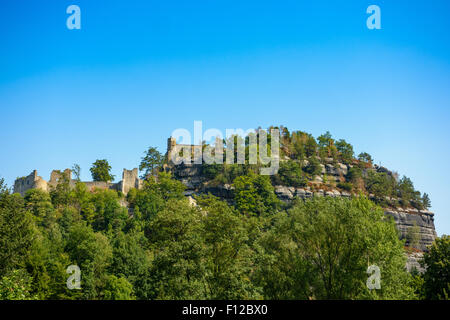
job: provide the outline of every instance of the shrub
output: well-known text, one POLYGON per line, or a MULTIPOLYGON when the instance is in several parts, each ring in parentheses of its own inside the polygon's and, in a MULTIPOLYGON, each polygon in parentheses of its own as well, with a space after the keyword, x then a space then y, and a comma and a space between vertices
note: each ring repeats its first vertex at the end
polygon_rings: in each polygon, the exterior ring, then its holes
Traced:
POLYGON ((353 188, 353 184, 349 182, 341 182, 337 184, 338 189, 339 188, 350 192, 353 188))
POLYGON ((308 164, 304 169, 304 171, 310 174, 311 176, 318 175, 321 173, 322 168, 321 168, 319 160, 315 157, 314 156, 309 158, 308 159, 308 164))
POLYGON ((289 161, 280 163, 280 168, 277 175, 272 176, 272 181, 277 184, 279 184, 296 187, 302 187, 307 185, 307 180, 305 177, 300 164, 294 161, 289 161))

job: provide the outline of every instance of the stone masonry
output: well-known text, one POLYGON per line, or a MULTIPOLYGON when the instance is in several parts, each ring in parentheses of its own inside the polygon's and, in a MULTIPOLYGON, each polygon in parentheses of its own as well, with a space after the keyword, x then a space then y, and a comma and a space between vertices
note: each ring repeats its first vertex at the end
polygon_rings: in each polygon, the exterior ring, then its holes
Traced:
MULTIPOLYGON (((77 182, 77 180, 72 179, 72 173, 70 169, 66 169, 62 172, 59 170, 54 170, 51 172, 50 179, 48 182, 38 175, 36 169, 28 176, 16 179, 14 186, 14 193, 18 193, 24 196, 26 192, 31 189, 40 189, 45 191, 49 191, 60 183, 67 179, 69 183, 69 186, 73 188, 77 182)), ((142 187, 143 181, 138 176, 138 168, 131 170, 123 169, 122 180, 116 183, 97 181, 91 181, 83 182, 89 190, 94 190, 95 188, 104 189, 110 189, 119 191, 125 194, 127 194, 131 188, 136 188, 138 189, 142 187)))

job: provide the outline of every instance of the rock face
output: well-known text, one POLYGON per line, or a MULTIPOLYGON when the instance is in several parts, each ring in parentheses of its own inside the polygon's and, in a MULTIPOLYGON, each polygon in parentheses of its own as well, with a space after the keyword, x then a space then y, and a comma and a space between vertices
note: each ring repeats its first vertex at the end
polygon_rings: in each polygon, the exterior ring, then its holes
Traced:
POLYGON ((402 211, 386 210, 385 214, 394 218, 394 220, 400 233, 400 239, 406 239, 406 245, 410 245, 407 238, 407 234, 409 229, 415 226, 415 225, 419 227, 419 233, 420 237, 419 242, 417 249, 424 251, 427 251, 427 246, 431 245, 437 236, 435 229, 434 222, 434 213, 427 211, 417 211, 419 210, 411 211, 402 211))
MULTIPOLYGON (((437 236, 434 224, 434 214, 426 210, 408 209, 396 208, 395 210, 391 209, 385 209, 385 215, 393 217, 399 231, 400 239, 406 239, 406 246, 410 245, 407 239, 407 234, 411 227, 418 226, 420 238, 419 243, 415 248, 422 251, 427 251, 427 246, 431 245, 437 236)), ((233 197, 233 189, 231 185, 210 185, 206 178, 202 176, 202 165, 198 164, 181 164, 171 168, 175 178, 181 181, 186 187, 186 196, 190 196, 194 194, 209 193, 232 203, 233 197)), ((348 192, 340 190, 328 190, 316 189, 313 192, 310 187, 298 188, 288 186, 278 185, 273 187, 276 196, 285 203, 289 203, 297 197, 303 199, 310 198, 314 196, 343 197, 349 198, 352 195, 348 192)), ((333 178, 337 182, 347 171, 347 166, 340 164, 333 166, 328 164, 323 167, 329 178, 333 178)), ((378 170, 384 170, 381 166, 378 170)), ((369 198, 373 198, 372 194, 369 198)))
MULTIPOLYGON (((406 239, 406 245, 411 246, 407 238, 408 231, 415 226, 419 227, 419 244, 415 248, 423 251, 427 251, 427 246, 431 245, 437 236, 434 224, 434 214, 426 210, 422 210, 420 211, 415 209, 405 210, 398 208, 397 210, 385 209, 385 215, 393 217, 394 220, 400 233, 400 239, 406 239)), ((296 197, 304 199, 314 196, 345 197, 351 197, 350 193, 343 191, 334 190, 328 191, 319 190, 314 193, 307 189, 297 188, 282 186, 274 186, 275 193, 279 199, 287 203, 291 201, 296 197)))
POLYGON ((421 273, 423 273, 426 271, 425 270, 421 265, 420 263, 423 257, 423 253, 419 252, 415 252, 413 253, 407 254, 407 258, 406 269, 410 272, 414 269, 415 269, 421 273))

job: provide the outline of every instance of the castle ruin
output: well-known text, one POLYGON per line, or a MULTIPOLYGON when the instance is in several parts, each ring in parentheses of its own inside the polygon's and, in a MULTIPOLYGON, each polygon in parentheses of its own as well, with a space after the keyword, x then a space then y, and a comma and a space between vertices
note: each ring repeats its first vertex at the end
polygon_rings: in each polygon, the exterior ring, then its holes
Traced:
MULTIPOLYGON (((49 181, 47 181, 37 174, 37 170, 35 170, 28 176, 16 179, 14 185, 14 193, 18 193, 24 196, 26 192, 31 189, 40 189, 48 192, 59 184, 66 181, 68 182, 70 187, 73 188, 78 181, 72 178, 72 172, 70 169, 66 169, 62 172, 59 170, 52 170, 49 181)), ((95 189, 110 189, 122 192, 123 194, 127 194, 132 187, 138 189, 142 187, 143 181, 138 176, 138 168, 132 170, 123 169, 122 180, 116 183, 99 181, 91 181, 83 182, 89 190, 93 191, 95 189)))
MULTIPOLYGON (((39 177, 36 169, 27 176, 15 179, 13 193, 18 193, 24 196, 27 191, 31 189, 38 189, 49 192, 51 190, 61 183, 67 181, 72 189, 73 189, 78 181, 72 178, 72 171, 68 169, 63 170, 65 171, 55 170, 51 172, 49 181, 44 180, 40 175, 39 177)), ((143 180, 140 179, 138 175, 138 169, 136 168, 131 170, 123 169, 122 180, 116 183, 100 181, 82 181, 91 192, 96 188, 101 189, 110 189, 119 191, 126 195, 133 188, 140 189, 143 184, 143 180)), ((171 137, 168 140, 166 156, 170 165, 173 165, 172 159, 182 159, 183 152, 190 152, 192 162, 193 161, 202 161, 202 145, 197 145, 177 144, 175 138, 171 137), (177 155, 173 158, 172 157, 176 151, 177 155)))

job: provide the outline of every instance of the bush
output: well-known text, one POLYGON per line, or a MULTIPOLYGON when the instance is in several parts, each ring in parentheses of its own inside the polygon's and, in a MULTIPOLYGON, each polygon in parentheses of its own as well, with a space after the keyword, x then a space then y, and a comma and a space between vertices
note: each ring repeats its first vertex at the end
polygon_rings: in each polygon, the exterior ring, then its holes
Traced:
POLYGON ((309 158, 308 159, 308 164, 304 169, 304 171, 310 174, 311 176, 320 175, 322 168, 321 168, 319 160, 315 157, 314 156, 309 158))
POLYGON ((384 172, 377 172, 370 170, 365 180, 366 187, 368 191, 378 197, 384 198, 386 196, 391 196, 393 192, 395 184, 395 181, 393 177, 389 175, 384 172))
POLYGON ((449 299, 450 293, 450 236, 444 234, 442 237, 436 239, 428 252, 424 254, 423 264, 426 268, 426 271, 424 275, 424 288, 426 299, 449 299))
POLYGON ((206 178, 211 180, 216 178, 218 175, 224 171, 224 165, 218 164, 203 164, 202 167, 202 175, 206 178))
POLYGON ((278 216, 273 227, 260 241, 265 254, 256 271, 256 278, 263 288, 265 298, 272 299, 408 299, 415 298, 414 291, 410 284, 411 277, 405 269, 406 259, 402 243, 398 238, 394 221, 383 219, 384 214, 382 209, 364 197, 348 199, 325 197, 318 197, 297 202, 289 212, 278 216), (382 284, 380 290, 369 290, 366 285, 368 277, 366 272, 369 265, 377 265, 382 271, 382 284))
POLYGON ((288 161, 280 163, 280 168, 277 175, 272 176, 272 181, 276 184, 280 184, 288 186, 299 187, 303 187, 307 185, 307 180, 305 177, 300 164, 294 161, 288 161))
POLYGON ((349 192, 353 189, 353 184, 349 182, 341 182, 337 184, 337 187, 341 189, 345 190, 349 192))

